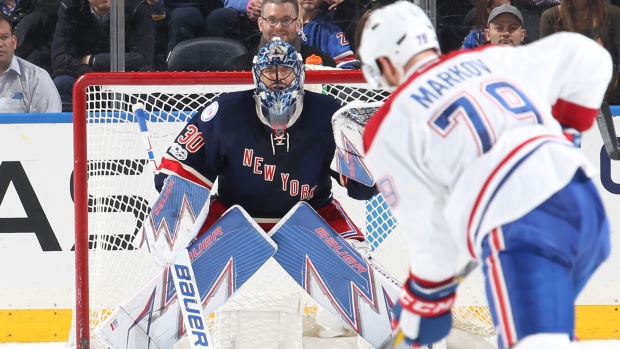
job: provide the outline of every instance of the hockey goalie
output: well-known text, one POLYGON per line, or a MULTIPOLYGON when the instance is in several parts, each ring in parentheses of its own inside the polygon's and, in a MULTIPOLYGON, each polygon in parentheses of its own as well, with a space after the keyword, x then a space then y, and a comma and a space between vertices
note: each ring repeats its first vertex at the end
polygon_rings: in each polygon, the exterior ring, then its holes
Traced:
POLYGON ((330 96, 304 91, 304 65, 301 57, 290 44, 276 38, 260 49, 253 66, 254 90, 223 94, 209 105, 195 113, 162 158, 154 181, 160 194, 135 243, 149 250, 163 270, 133 296, 118 307, 106 321, 98 327, 97 334, 112 348, 171 348, 186 332, 193 347, 210 347, 208 332, 201 335, 193 299, 185 298, 194 288, 204 314, 209 314, 225 302, 271 257, 320 305, 321 311, 327 311, 374 346, 379 348, 391 335, 391 310, 401 286, 374 264, 363 234, 347 215, 332 193, 332 178, 345 187, 352 198, 366 200, 377 194, 372 178, 361 162, 345 163, 350 158, 345 151, 355 153, 356 144, 346 142, 348 148, 342 148, 343 137, 336 144, 332 127, 332 115, 343 114, 340 104, 330 96), (217 193, 210 193, 217 178, 217 193))

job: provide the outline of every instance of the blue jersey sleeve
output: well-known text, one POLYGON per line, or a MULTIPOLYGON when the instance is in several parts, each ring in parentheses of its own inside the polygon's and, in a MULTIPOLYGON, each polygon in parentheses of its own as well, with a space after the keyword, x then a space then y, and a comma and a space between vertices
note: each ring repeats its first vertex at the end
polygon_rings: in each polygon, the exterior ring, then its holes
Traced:
POLYGON ((471 31, 470 32, 465 38, 461 48, 462 50, 467 49, 472 49, 483 45, 486 43, 486 39, 484 35, 484 31, 480 29, 475 29, 471 31))
POLYGON ((323 16, 319 15, 309 22, 303 25, 303 32, 302 39, 304 44, 315 47, 333 57, 338 68, 347 69, 353 69, 357 66, 359 66, 359 62, 356 58, 344 33, 338 26, 326 20, 323 16))
POLYGON ((217 100, 205 108, 196 112, 191 119, 180 132, 173 143, 168 149, 162 159, 156 180, 156 188, 160 190, 167 175, 174 174, 211 189, 222 166, 222 157, 219 153, 220 148, 219 143, 220 138, 216 131, 217 123, 218 112, 219 104, 217 100))
POLYGON ((247 8, 249 0, 224 0, 224 7, 227 8, 232 8, 236 10, 241 13, 246 14, 247 12, 247 8))

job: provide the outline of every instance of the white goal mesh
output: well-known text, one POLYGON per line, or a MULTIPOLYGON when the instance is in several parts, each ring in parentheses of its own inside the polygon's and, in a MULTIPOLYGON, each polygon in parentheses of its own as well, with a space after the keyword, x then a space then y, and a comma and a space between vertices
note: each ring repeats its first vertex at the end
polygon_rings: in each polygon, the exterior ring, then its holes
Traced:
MULTIPOLYGON (((101 322, 117 304, 130 296, 159 270, 146 251, 132 249, 131 243, 158 194, 154 188, 153 179, 138 127, 131 112, 131 106, 138 102, 145 104, 155 157, 158 161, 194 111, 207 104, 221 93, 253 88, 250 72, 228 73, 101 73, 87 74, 78 80, 74 102, 75 146, 76 258, 76 309, 78 346, 86 347, 83 332, 101 322)), ((232 335, 217 332, 226 327, 222 322, 231 317, 230 311, 273 310, 299 314, 303 320, 304 336, 316 333, 312 320, 315 305, 305 292, 271 259, 234 297, 211 317, 212 330, 216 340, 232 335)), ((400 281, 406 278, 409 260, 407 248, 397 224, 380 196, 365 203, 347 198, 345 192, 334 185, 335 195, 365 234, 374 251, 373 255, 400 281)), ((365 87, 361 73, 356 71, 311 71, 306 76, 307 88, 332 95, 343 103, 358 100, 371 102, 383 100, 389 96, 388 91, 373 91, 365 87)), ((455 313, 456 327, 485 336, 493 331, 479 274, 460 288, 455 313)))

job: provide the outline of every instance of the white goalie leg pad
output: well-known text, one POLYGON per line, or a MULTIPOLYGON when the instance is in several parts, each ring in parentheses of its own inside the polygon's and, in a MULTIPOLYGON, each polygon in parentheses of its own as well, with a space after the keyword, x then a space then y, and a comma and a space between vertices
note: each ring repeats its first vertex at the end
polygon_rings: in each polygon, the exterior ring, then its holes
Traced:
POLYGON ((209 200, 210 190, 186 179, 172 175, 167 178, 163 188, 150 213, 143 223, 142 228, 134 241, 134 246, 147 248, 161 267, 173 262, 181 250, 186 248, 197 235, 205 220, 209 209, 209 200))
POLYGON ((559 333, 542 333, 527 336, 517 342, 513 349, 539 349, 543 348, 548 349, 577 349, 582 348, 581 344, 577 342, 572 342, 567 334, 559 333))
POLYGON ((398 295, 401 285, 382 270, 370 263, 334 230, 305 202, 300 202, 270 231, 270 236, 278 245, 278 251, 273 257, 293 279, 322 307, 333 314, 349 328, 364 338, 375 347, 379 347, 390 338, 392 333, 390 319, 393 306, 398 299, 398 295))
POLYGON ((318 336, 322 338, 330 338, 344 336, 347 332, 341 320, 332 314, 323 307, 319 306, 316 314, 315 321, 321 328, 318 333, 318 336))
MULTIPOLYGON (((205 314, 209 314, 223 304, 276 252, 277 246, 241 207, 233 206, 203 234, 187 248, 201 301, 205 314)), ((111 348, 125 349, 146 348, 168 349, 172 347, 186 332, 188 327, 184 326, 181 307, 172 275, 173 269, 167 267, 156 275, 144 285, 132 296, 120 304, 108 318, 100 323, 94 332, 111 348)), ((186 307, 191 301, 184 301, 186 307)))

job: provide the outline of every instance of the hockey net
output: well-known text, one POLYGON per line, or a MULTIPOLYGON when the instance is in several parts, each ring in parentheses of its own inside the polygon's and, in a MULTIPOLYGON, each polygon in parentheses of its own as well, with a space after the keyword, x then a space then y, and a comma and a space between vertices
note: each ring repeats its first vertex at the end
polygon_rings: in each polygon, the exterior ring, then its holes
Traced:
MULTIPOLYGON (((145 250, 132 249, 132 242, 157 195, 139 129, 131 112, 133 103, 145 104, 155 157, 158 161, 194 111, 208 104, 221 93, 253 88, 251 72, 204 72, 188 73, 90 73, 77 80, 74 90, 74 129, 76 246, 76 293, 74 334, 77 348, 98 347, 95 336, 89 334, 121 301, 129 297, 159 269, 145 250)), ((232 335, 230 321, 234 320, 236 310, 274 310, 298 314, 303 322, 303 336, 317 336, 317 329, 312 320, 317 306, 296 283, 271 259, 222 308, 209 317, 217 348, 226 348, 232 335)), ((345 192, 334 185, 335 195, 366 235, 374 255, 398 281, 406 279, 409 260, 408 251, 397 223, 380 196, 365 203, 347 198, 345 192)), ((462 331, 468 338, 457 337, 457 343, 481 336, 485 342, 493 331, 479 272, 468 279, 459 290, 455 311, 455 331, 462 331)), ((331 95, 343 104, 356 100, 369 102, 385 100, 390 92, 367 89, 360 71, 308 71, 305 88, 331 95)))

